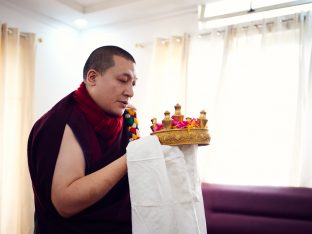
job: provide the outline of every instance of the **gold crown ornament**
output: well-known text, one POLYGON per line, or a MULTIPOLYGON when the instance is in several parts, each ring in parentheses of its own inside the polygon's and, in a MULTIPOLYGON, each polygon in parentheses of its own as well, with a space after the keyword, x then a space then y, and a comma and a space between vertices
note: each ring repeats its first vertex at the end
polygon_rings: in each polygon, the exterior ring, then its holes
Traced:
POLYGON ((209 145, 211 138, 208 131, 206 113, 204 110, 200 112, 199 118, 194 118, 186 117, 184 120, 184 115, 181 114, 181 106, 177 103, 174 108, 175 108, 175 113, 170 118, 170 112, 165 110, 164 114, 164 118, 161 123, 157 123, 157 118, 151 118, 152 125, 151 127, 152 131, 151 135, 156 135, 162 145, 185 145, 190 144, 205 145, 209 145))

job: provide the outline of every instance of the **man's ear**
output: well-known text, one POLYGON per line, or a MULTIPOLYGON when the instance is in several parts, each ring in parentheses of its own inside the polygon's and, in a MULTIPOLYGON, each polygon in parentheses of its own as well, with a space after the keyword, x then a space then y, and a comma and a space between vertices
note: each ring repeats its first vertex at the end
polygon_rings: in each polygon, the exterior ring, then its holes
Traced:
POLYGON ((95 86, 96 84, 96 80, 98 73, 98 72, 93 69, 90 69, 87 74, 86 79, 86 84, 91 86, 95 86))

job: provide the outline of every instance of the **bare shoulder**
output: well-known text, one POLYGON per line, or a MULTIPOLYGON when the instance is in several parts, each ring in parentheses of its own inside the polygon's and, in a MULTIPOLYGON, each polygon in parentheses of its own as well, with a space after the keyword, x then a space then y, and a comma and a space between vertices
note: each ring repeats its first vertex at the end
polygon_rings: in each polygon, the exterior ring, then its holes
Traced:
POLYGON ((55 168, 54 173, 52 185, 52 197, 61 190, 62 190, 71 184, 71 183, 85 175, 85 162, 82 150, 71 128, 66 124, 65 128, 60 148, 55 168))

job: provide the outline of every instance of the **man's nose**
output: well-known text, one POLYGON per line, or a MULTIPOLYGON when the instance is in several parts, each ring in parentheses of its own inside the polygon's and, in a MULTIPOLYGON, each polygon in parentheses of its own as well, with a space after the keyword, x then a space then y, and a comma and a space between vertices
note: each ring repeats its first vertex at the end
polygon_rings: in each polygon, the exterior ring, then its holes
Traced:
POLYGON ((134 93, 133 86, 132 84, 130 85, 128 85, 124 93, 125 95, 129 97, 133 97, 134 93))

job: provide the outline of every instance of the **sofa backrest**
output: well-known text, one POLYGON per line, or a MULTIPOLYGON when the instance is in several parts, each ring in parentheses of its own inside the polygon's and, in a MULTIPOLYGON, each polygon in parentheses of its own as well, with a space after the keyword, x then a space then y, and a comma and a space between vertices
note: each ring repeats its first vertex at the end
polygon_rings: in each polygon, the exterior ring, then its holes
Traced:
POLYGON ((260 186, 240 186, 202 183, 202 187, 205 210, 207 229, 208 234, 271 234, 312 234, 312 189, 308 188, 286 187, 260 186))

